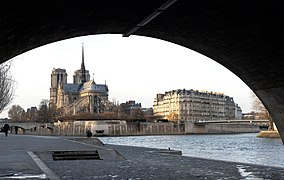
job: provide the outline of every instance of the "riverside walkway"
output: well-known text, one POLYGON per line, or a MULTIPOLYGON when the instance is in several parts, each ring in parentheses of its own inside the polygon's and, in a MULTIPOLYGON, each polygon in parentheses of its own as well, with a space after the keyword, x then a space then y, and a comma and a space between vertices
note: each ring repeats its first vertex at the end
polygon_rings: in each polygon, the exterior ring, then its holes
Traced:
POLYGON ((67 137, 15 135, 9 134, 7 138, 2 134, 0 134, 0 179, 52 179, 50 180, 64 179, 157 179, 237 179, 251 180, 268 179, 275 180, 280 179, 284 179, 284 168, 262 166, 247 164, 212 160, 173 155, 160 152, 168 150, 163 150, 148 148, 124 146, 112 145, 103 145, 95 138, 81 138, 67 137), (52 158, 52 152, 57 150, 75 150, 79 151, 94 150, 98 151, 101 160, 60 160, 54 161, 52 158))

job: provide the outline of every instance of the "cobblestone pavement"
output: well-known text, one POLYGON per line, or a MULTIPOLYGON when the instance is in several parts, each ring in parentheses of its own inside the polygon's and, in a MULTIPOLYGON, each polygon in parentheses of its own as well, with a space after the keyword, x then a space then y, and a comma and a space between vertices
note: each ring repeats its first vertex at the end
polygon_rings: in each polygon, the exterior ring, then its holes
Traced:
POLYGON ((49 155, 39 155, 47 165, 51 167, 55 173, 61 174, 61 179, 76 179, 80 178, 87 179, 165 179, 226 179, 244 179, 248 180, 271 179, 271 180, 284 179, 284 169, 246 164, 220 161, 174 155, 161 154, 158 149, 113 145, 105 145, 103 146, 109 149, 115 149, 125 159, 115 160, 111 159, 107 160, 87 160, 65 161, 51 161, 49 155))
POLYGON ((148 148, 113 145, 102 145, 93 139, 77 139, 69 140, 65 138, 55 138, 51 139, 47 137, 37 138, 30 136, 20 136, 16 137, 7 137, 11 140, 0 138, 1 147, 0 162, 0 179, 4 179, 4 173, 14 170, 21 170, 22 173, 31 173, 39 175, 43 173, 25 153, 27 151, 33 151, 49 169, 61 179, 122 179, 126 180, 151 179, 210 179, 247 180, 276 180, 284 179, 284 169, 280 168, 238 163, 220 161, 174 155, 158 153, 161 150, 148 148), (51 151, 56 149, 67 150, 97 149, 103 160, 67 160, 53 161, 51 151), (10 166, 5 169, 5 162, 10 166), (3 144, 10 147, 1 148, 3 144), (13 164, 18 166, 11 170, 13 164), (5 156, 7 157, 4 163, 3 159, 5 156), (29 166, 26 168, 21 168, 25 165, 29 166), (17 141, 17 145, 12 144, 17 141), (19 161, 15 156, 19 156, 19 161), (79 142, 73 140, 78 140, 79 142))

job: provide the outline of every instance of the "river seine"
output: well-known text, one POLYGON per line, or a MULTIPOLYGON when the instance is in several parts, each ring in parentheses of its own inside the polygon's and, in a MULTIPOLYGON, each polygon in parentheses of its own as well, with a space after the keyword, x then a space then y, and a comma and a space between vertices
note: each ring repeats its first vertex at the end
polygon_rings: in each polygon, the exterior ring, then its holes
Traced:
POLYGON ((115 137, 101 137, 99 138, 103 143, 108 144, 124 145, 167 149, 169 148, 177 150, 181 150, 184 156, 197 157, 209 159, 221 160, 254 164, 284 168, 284 147, 280 138, 275 139, 263 138, 257 138, 257 133, 245 133, 247 134, 205 135, 181 135, 147 136, 137 136, 115 137))

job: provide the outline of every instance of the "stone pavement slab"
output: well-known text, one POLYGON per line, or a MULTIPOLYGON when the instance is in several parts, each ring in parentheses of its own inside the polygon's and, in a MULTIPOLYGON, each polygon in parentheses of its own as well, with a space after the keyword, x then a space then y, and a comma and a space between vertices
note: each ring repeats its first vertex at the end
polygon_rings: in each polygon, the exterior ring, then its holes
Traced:
POLYGON ((28 179, 41 178, 49 178, 43 175, 46 173, 42 171, 42 167, 39 167, 34 158, 31 157, 31 154, 42 153, 50 153, 55 150, 80 150, 78 151, 87 150, 98 150, 102 158, 109 159, 122 159, 112 149, 108 149, 104 147, 101 147, 70 140, 64 137, 42 136, 35 136, 15 135, 9 134, 7 138, 2 134, 0 134, 0 179, 18 179, 31 177, 28 179))

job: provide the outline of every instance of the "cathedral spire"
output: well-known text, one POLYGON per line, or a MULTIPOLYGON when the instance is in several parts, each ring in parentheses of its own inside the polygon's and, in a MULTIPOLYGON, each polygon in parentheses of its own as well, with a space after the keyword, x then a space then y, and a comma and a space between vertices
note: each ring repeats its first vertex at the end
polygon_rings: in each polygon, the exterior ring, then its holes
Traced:
POLYGON ((82 61, 81 66, 82 80, 82 84, 86 82, 86 73, 84 61, 84 45, 82 42, 82 61))

